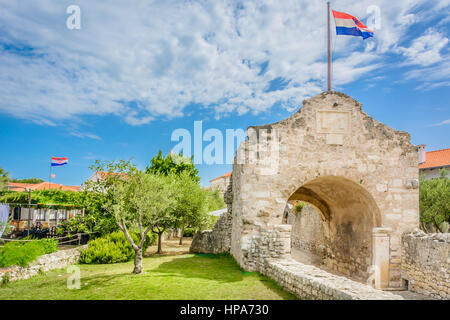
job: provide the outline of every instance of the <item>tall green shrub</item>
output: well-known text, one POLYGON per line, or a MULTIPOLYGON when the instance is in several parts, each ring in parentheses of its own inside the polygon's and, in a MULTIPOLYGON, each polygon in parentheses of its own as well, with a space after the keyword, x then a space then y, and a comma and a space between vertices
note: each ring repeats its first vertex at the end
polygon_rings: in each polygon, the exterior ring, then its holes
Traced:
POLYGON ((8 242, 4 247, 0 249, 0 267, 7 267, 15 265, 25 267, 32 262, 37 258, 42 255, 51 253, 57 251, 57 241, 53 239, 40 239, 42 240, 31 241, 27 242, 21 241, 8 242))
MULTIPOLYGON (((88 242, 88 247, 81 252, 80 263, 87 264, 109 264, 113 263, 126 262, 134 258, 135 252, 121 231, 118 231, 110 234, 102 238, 95 239, 88 242)), ((143 252, 145 252, 150 245, 155 242, 156 236, 153 234, 149 234, 146 239, 143 246, 143 252)), ((139 235, 132 232, 131 236, 135 242, 139 242, 139 235)))

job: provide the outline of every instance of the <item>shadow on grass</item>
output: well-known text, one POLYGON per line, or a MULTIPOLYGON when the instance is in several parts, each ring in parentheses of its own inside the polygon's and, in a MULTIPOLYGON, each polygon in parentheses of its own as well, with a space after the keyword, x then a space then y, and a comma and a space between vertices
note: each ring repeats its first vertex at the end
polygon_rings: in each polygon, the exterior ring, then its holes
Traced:
POLYGON ((80 288, 80 290, 90 290, 90 288, 94 287, 105 287, 109 285, 114 286, 112 285, 116 285, 121 281, 122 281, 124 276, 128 276, 129 274, 131 277, 131 273, 119 273, 121 274, 107 275, 97 275, 85 277, 83 277, 82 282, 80 288), (113 280, 117 280, 117 283, 113 282, 113 280), (89 285, 84 285, 86 283, 89 285))
POLYGON ((242 281, 247 277, 252 277, 260 282, 270 291, 274 292, 284 299, 293 300, 297 298, 283 289, 273 280, 256 272, 248 272, 240 268, 234 258, 229 255, 197 254, 194 256, 174 259, 163 263, 156 268, 151 270, 147 270, 146 273, 159 277, 172 277, 174 276, 188 278, 198 278, 212 280, 221 283, 229 283, 242 281))
POLYGON ((194 256, 176 258, 161 264, 156 268, 151 270, 147 270, 146 273, 158 274, 158 276, 163 277, 176 276, 188 278, 198 278, 210 280, 214 280, 220 282, 231 282, 242 281, 245 275, 240 271, 239 267, 232 257, 221 255, 197 254, 194 256))
POLYGON ((268 277, 260 275, 260 281, 262 282, 265 287, 274 292, 275 292, 285 299, 288 300, 300 300, 298 297, 288 292, 281 287, 272 279, 268 277))

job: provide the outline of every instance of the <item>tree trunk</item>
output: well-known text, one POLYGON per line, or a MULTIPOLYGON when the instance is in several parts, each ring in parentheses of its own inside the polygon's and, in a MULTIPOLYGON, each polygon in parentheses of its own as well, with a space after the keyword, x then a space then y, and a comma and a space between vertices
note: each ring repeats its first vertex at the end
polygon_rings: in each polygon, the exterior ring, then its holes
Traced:
POLYGON ((163 232, 159 232, 158 235, 158 245, 157 254, 161 254, 162 252, 162 236, 163 232))
POLYGON ((142 273, 142 268, 143 270, 142 263, 143 258, 142 255, 142 248, 137 249, 139 250, 135 250, 134 268, 133 273, 138 274, 142 273))
POLYGON ((182 245, 184 232, 184 227, 182 227, 181 230, 180 238, 179 243, 179 245, 182 245))

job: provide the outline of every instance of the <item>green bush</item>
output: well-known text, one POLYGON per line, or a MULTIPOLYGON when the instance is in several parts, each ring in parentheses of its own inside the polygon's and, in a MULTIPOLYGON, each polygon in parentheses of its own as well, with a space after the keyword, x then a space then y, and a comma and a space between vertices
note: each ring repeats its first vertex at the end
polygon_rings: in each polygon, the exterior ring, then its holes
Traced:
POLYGON ((88 242, 89 247, 83 250, 80 257, 80 263, 87 264, 105 264, 121 262, 130 260, 126 253, 121 250, 114 242, 105 238, 97 238, 99 239, 92 240, 88 242))
MULTIPOLYGON (((80 263, 87 264, 109 264, 113 263, 126 262, 134 258, 135 253, 122 231, 116 231, 102 238, 95 239, 88 242, 88 247, 81 252, 80 263)), ((155 234, 149 234, 144 242, 143 251, 144 253, 149 246, 155 242, 156 238, 155 234)), ((137 233, 132 233, 131 235, 135 243, 139 242, 140 237, 137 233)))
POLYGON ((450 179, 445 177, 447 175, 446 171, 442 171, 442 178, 425 180, 423 176, 421 176, 419 190, 420 188, 420 220, 422 228, 427 232, 448 232, 448 225, 450 222, 450 179))
POLYGON ((57 241, 53 239, 40 239, 42 240, 31 241, 27 242, 21 241, 8 242, 4 247, 0 249, 0 267, 8 267, 14 265, 25 267, 31 262, 41 255, 52 253, 57 251, 57 241))
POLYGON ((53 253, 54 252, 58 251, 58 246, 57 248, 58 242, 58 241, 53 238, 46 238, 39 240, 39 242, 41 246, 44 250, 45 254, 53 253))
POLYGON ((196 231, 192 228, 187 228, 184 230, 183 237, 193 237, 193 236, 195 232, 196 231))
POLYGON ((295 213, 297 214, 301 212, 303 208, 307 206, 307 204, 303 202, 300 202, 296 204, 294 210, 295 213))

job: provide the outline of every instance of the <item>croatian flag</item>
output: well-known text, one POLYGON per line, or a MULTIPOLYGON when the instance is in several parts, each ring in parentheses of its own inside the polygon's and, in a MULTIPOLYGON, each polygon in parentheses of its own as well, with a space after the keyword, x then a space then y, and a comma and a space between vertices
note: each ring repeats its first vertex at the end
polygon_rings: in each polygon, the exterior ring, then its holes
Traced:
POLYGON ((337 35, 342 35, 359 36, 363 37, 364 40, 370 37, 374 37, 374 32, 368 28, 363 24, 358 19, 351 15, 333 10, 333 14, 335 21, 336 27, 336 31, 337 35))
POLYGON ((68 164, 68 160, 67 157, 52 157, 51 167, 52 166, 60 166, 68 164))

